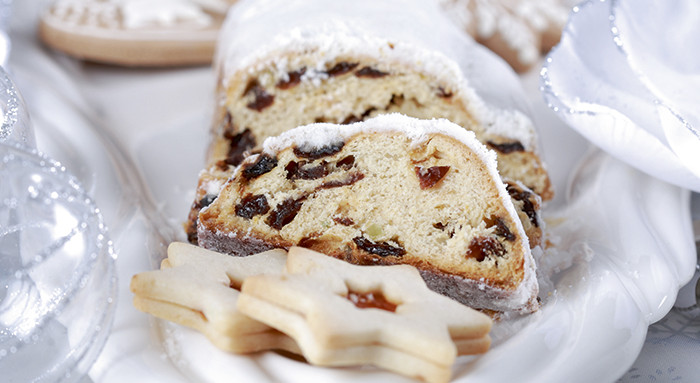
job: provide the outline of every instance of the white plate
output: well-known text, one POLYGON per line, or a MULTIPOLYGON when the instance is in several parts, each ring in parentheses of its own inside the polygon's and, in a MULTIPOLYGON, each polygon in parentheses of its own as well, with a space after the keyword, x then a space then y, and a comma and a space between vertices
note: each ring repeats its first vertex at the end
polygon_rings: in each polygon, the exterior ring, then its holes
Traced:
MULTIPOLYGON (((90 375, 95 382, 170 382, 235 380, 240 382, 411 381, 396 375, 372 369, 333 369, 313 367, 270 352, 248 357, 225 354, 209 344, 203 336, 182 327, 156 321, 132 308, 128 282, 133 274, 155 267, 169 241, 185 239, 181 227, 192 200, 197 174, 202 166, 213 102, 213 75, 208 68, 143 71, 84 65, 41 51, 33 36, 34 16, 29 0, 18 7, 18 26, 12 43, 17 47, 10 59, 11 68, 28 104, 37 130, 37 145, 69 168, 80 179, 102 209, 118 254, 119 299, 113 332, 90 375)), ((631 366, 643 344, 648 325, 663 317, 672 306, 679 288, 692 277, 695 260, 689 213, 689 192, 651 178, 601 152, 588 149, 588 142, 562 124, 542 103, 538 88, 536 72, 523 79, 533 103, 545 154, 558 195, 544 210, 556 249, 546 252, 540 261, 543 285, 543 308, 525 319, 501 321, 494 329, 494 347, 484 356, 459 358, 454 370, 454 381, 484 382, 501 381, 614 381, 631 366)))

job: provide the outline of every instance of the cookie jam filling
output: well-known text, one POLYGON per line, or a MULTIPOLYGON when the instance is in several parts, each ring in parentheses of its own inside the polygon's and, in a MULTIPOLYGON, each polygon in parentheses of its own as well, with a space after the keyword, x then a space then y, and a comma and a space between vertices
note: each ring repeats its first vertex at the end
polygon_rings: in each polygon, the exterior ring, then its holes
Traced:
POLYGON ((395 312, 398 305, 386 299, 381 292, 368 292, 364 293, 360 292, 351 291, 347 294, 346 298, 354 304, 359 309, 373 308, 391 312, 395 312))

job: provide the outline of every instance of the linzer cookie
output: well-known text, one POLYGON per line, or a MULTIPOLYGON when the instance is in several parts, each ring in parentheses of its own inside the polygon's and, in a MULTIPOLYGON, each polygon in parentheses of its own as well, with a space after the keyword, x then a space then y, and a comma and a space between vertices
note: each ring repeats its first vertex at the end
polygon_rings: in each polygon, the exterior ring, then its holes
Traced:
POLYGON ((207 1, 208 7, 203 7, 191 0, 54 0, 41 15, 39 26, 39 36, 46 45, 75 57, 96 62, 128 66, 173 66, 207 64, 211 63, 218 35, 228 4, 220 0, 207 1))
POLYGON ((218 197, 199 213, 199 246, 240 256, 275 248, 305 247, 360 265, 410 264, 417 267, 431 288, 472 307, 501 311, 532 311, 537 309, 535 267, 522 219, 527 223, 534 241, 539 241, 538 201, 535 195, 511 185, 512 195, 497 172, 495 153, 477 140, 474 134, 446 120, 422 120, 390 113, 349 125, 313 124, 293 129, 265 141, 261 153, 247 157, 224 186, 218 197))
POLYGON ((318 122, 346 124, 367 119, 382 114, 399 113, 418 118, 445 118, 474 133, 480 141, 497 152, 499 172, 505 177, 520 181, 546 201, 553 196, 549 177, 537 148, 537 138, 532 121, 526 115, 527 103, 518 78, 509 67, 493 54, 453 26, 436 1, 414 0, 242 0, 232 7, 221 32, 215 64, 219 81, 217 89, 218 103, 212 127, 212 140, 205 170, 200 179, 187 227, 190 240, 196 242, 196 212, 216 197, 220 187, 248 152, 259 151, 265 138, 278 135, 297 126, 318 122))
POLYGON ((287 334, 296 340, 305 358, 312 364, 324 366, 354 366, 370 364, 401 374, 433 383, 449 382, 451 369, 457 355, 483 353, 489 349, 491 321, 489 317, 429 290, 414 267, 408 266, 386 266, 364 267, 349 264, 306 249, 294 247, 289 252, 287 263, 287 274, 250 277, 244 281, 238 307, 242 312, 287 334), (456 341, 471 346, 457 350, 456 341))
POLYGON ((286 259, 286 253, 280 249, 244 258, 236 258, 202 249, 185 243, 172 243, 168 249, 168 258, 163 261, 161 270, 150 271, 137 274, 131 280, 131 291, 135 294, 133 303, 136 308, 157 317, 190 327, 202 333, 215 345, 223 350, 238 353, 249 353, 263 350, 278 349, 298 353, 298 349, 293 341, 285 335, 240 313, 236 308, 240 287, 246 277, 260 274, 282 272, 286 259))
POLYGON ((503 58, 518 72, 524 72, 530 69, 540 59, 541 55, 549 50, 558 43, 570 9, 562 0, 440 0, 441 5, 458 26, 462 28, 480 42, 503 58))

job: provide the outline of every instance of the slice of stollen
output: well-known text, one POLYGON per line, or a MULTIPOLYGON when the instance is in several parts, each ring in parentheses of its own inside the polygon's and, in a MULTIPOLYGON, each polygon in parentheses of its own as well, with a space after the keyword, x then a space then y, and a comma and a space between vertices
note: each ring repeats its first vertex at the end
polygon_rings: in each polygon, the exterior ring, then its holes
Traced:
POLYGON ((265 141, 262 153, 247 158, 224 187, 218 198, 200 212, 198 237, 200 246, 236 255, 246 255, 272 248, 307 247, 355 264, 374 265, 408 264, 417 267, 431 288, 472 307, 502 311, 536 311, 537 285, 534 262, 521 220, 505 185, 497 172, 495 154, 478 141, 473 134, 446 120, 420 120, 393 113, 350 125, 314 124, 297 128, 265 141))

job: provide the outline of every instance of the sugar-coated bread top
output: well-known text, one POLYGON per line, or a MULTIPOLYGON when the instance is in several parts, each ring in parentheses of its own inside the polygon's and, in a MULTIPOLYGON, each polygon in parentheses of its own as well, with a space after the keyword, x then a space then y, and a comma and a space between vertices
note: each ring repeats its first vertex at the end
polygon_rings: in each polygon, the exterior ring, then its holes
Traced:
POLYGON ((450 84, 450 91, 457 97, 464 100, 469 112, 490 132, 519 140, 526 148, 533 149, 536 145, 532 124, 527 115, 528 105, 517 77, 508 65, 489 51, 475 43, 470 37, 455 27, 434 1, 418 0, 242 0, 231 8, 221 33, 215 64, 225 87, 227 79, 240 71, 253 70, 260 65, 272 65, 281 77, 293 69, 299 57, 289 53, 312 54, 316 57, 316 68, 307 68, 306 80, 314 80, 314 72, 322 76, 327 64, 340 59, 366 57, 387 63, 394 63, 433 77, 443 84, 450 84))
POLYGON ((463 143, 476 153, 479 157, 489 168, 492 174, 498 176, 496 165, 496 154, 477 140, 474 133, 463 128, 445 119, 435 119, 427 120, 410 117, 397 113, 383 114, 364 121, 345 125, 326 123, 315 123, 289 130, 276 137, 268 137, 263 144, 263 151, 273 156, 283 149, 291 146, 295 146, 305 149, 319 148, 331 144, 344 142, 349 138, 359 133, 396 132, 402 133, 412 141, 413 145, 417 146, 429 139, 431 134, 443 134, 454 138, 463 143))

